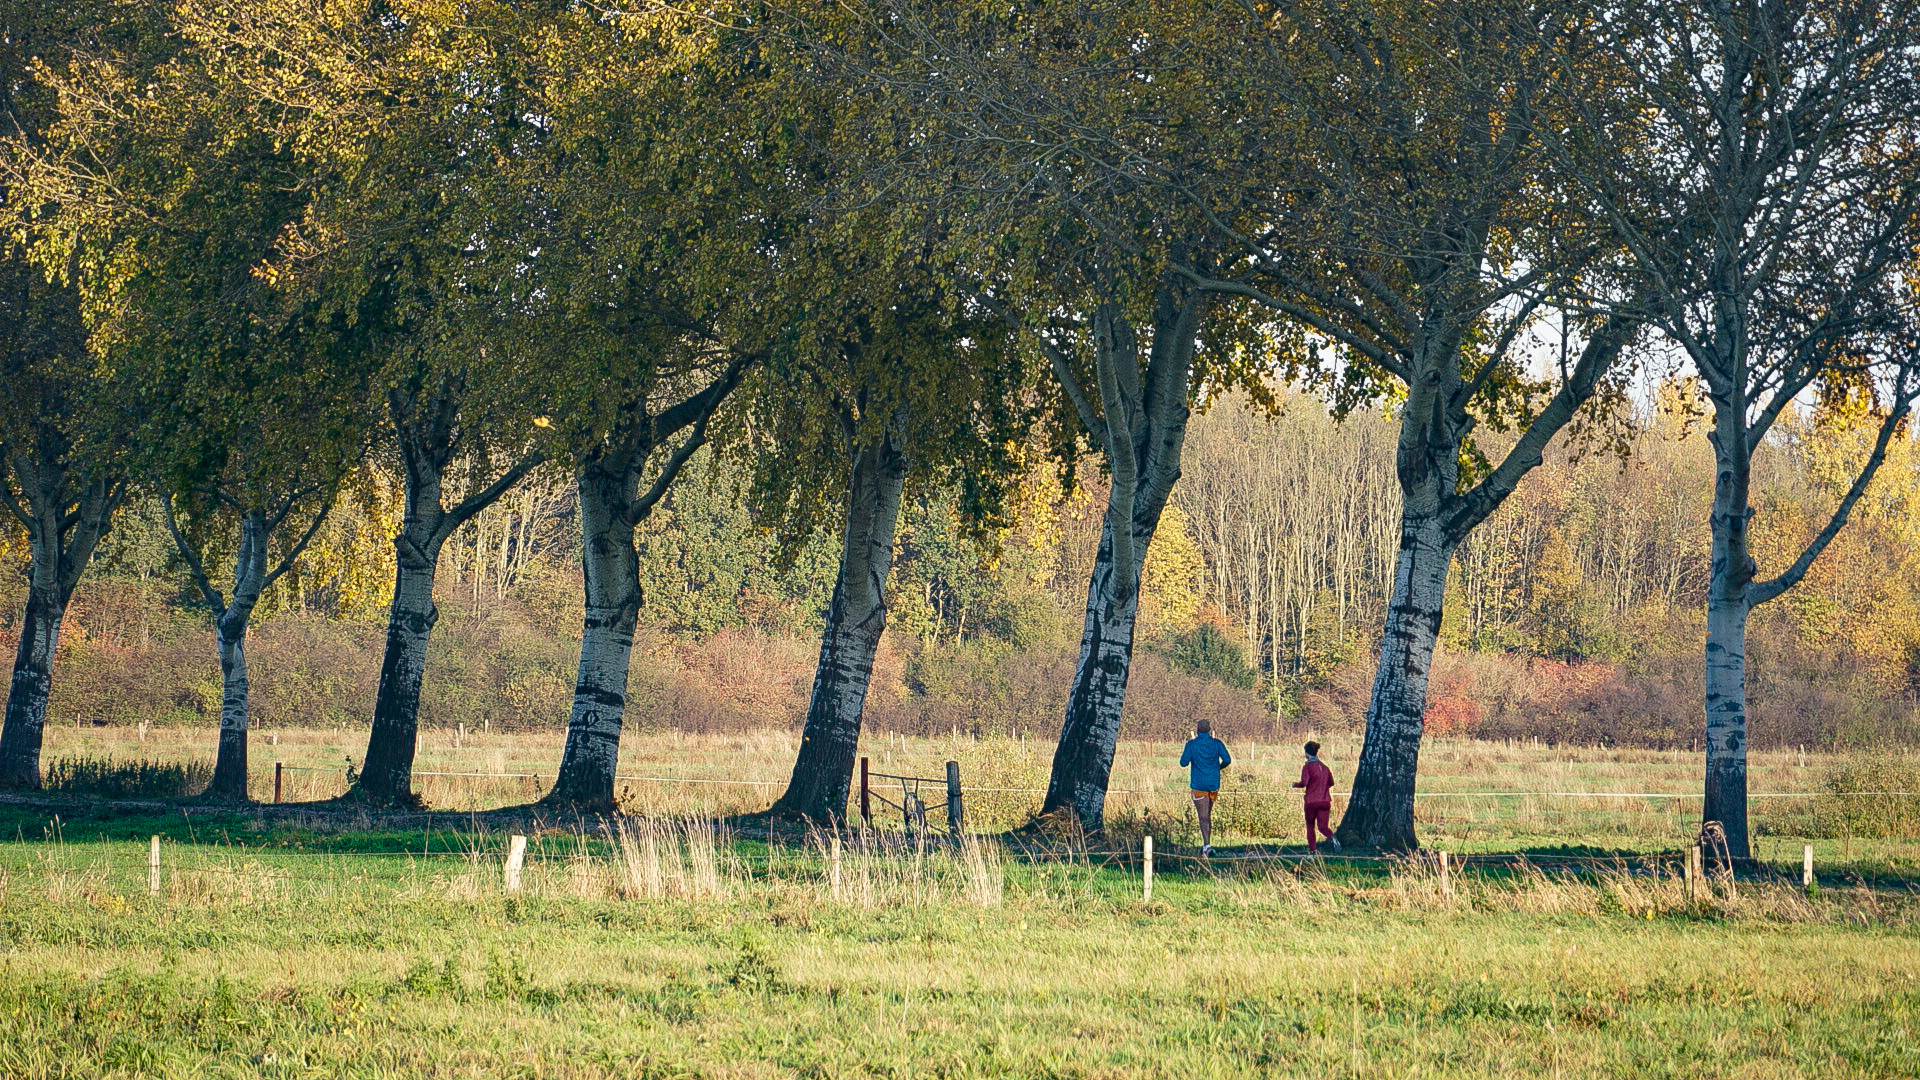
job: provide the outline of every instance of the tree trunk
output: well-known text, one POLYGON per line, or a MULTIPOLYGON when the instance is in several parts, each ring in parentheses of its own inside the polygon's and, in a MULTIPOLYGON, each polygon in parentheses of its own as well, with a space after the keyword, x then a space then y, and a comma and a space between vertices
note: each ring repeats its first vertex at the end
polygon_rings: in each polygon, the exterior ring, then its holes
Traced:
POLYGON ((355 793, 379 805, 418 805, 411 787, 411 771, 416 749, 419 704, 429 642, 438 614, 433 595, 441 537, 409 523, 396 541, 397 559, 396 584, 367 753, 355 793))
POLYGON ((37 584, 28 593, 0 743, 0 787, 34 791, 41 787, 40 753, 57 647, 67 603, 56 586, 37 584))
POLYGON ((245 645, 251 607, 239 613, 230 611, 219 618, 217 629, 220 661, 223 678, 223 695, 220 732, 215 771, 207 794, 215 799, 245 801, 248 797, 249 676, 245 653, 245 645))
POLYGON ((787 791, 774 806, 774 812, 826 823, 839 820, 845 815, 874 659, 888 613, 886 588, 908 462, 898 440, 892 433, 858 453, 853 466, 842 561, 827 618, 801 744, 787 791))
POLYGON ((1207 309, 1207 296, 1171 278, 1162 281, 1156 295, 1152 335, 1144 365, 1134 327, 1119 304, 1108 302, 1096 310, 1091 324, 1100 407, 1097 411, 1072 374, 1063 353, 1053 352, 1054 368, 1084 426, 1106 451, 1111 482, 1101 544, 1090 581, 1081 653, 1041 814, 1071 807, 1085 829, 1100 829, 1130 668, 1142 568, 1165 507, 1178 480, 1190 410, 1192 363, 1198 331, 1207 309))
POLYGON ((1410 849, 1418 847, 1414 821, 1414 797, 1430 671, 1442 619, 1447 577, 1454 548, 1437 516, 1405 517, 1402 539, 1377 673, 1368 712, 1363 748, 1348 805, 1337 833, 1344 842, 1368 847, 1410 849))
POLYGON ((1751 453, 1745 438, 1743 413, 1725 408, 1726 420, 1717 425, 1710 440, 1716 448, 1715 499, 1710 523, 1712 540, 1708 606, 1708 633, 1705 649, 1705 763, 1703 821, 1719 821, 1726 834, 1729 855, 1737 859, 1750 857, 1747 806, 1747 725, 1745 687, 1746 629, 1753 602, 1752 585, 1757 568, 1751 556, 1748 531, 1751 453))
MULTIPOLYGON (((1057 746, 1042 814, 1070 806, 1086 828, 1100 827, 1129 676, 1139 589, 1121 592, 1113 553, 1112 520, 1105 525, 1089 586, 1081 651, 1060 741, 1057 746)), ((1136 529, 1135 552, 1143 560, 1152 532, 1140 537, 1136 529)))
POLYGON ((1747 813, 1747 730, 1745 704, 1744 667, 1748 608, 1743 602, 1723 600, 1717 590, 1709 605, 1705 662, 1706 756, 1704 820, 1720 822, 1726 834, 1729 853, 1733 858, 1747 858, 1750 853, 1747 813))
POLYGON ((611 462, 590 463, 582 468, 578 482, 582 529, 586 608, 576 686, 563 757, 555 785, 545 800, 595 809, 612 809, 626 694, 639 597, 635 525, 628 512, 632 497, 625 456, 611 462))

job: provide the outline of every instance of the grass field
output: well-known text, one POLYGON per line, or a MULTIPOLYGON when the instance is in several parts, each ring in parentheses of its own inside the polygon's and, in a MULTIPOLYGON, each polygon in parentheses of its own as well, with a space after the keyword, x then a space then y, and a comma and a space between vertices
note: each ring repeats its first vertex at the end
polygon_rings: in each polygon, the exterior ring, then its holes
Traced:
MULTIPOLYGON (((561 833, 539 837, 520 893, 504 891, 497 836, 397 830, 338 831, 236 815, 121 815, 43 822, 37 839, 0 845, 0 1077, 542 1077, 1409 1077, 1413 1076, 1906 1077, 1920 1075, 1920 900, 1896 890, 1829 887, 1810 898, 1792 887, 1751 883, 1690 901, 1676 878, 1623 863, 1580 876, 1507 869, 1459 873, 1444 887, 1430 868, 1273 863, 1160 874, 1152 902, 1141 899, 1138 871, 1065 859, 1027 864, 999 846, 846 852, 838 886, 819 847, 774 849, 694 822, 636 823, 614 840, 561 833), (148 894, 146 843, 121 838, 166 832, 160 894, 148 894)), ((13 806, 11 832, 26 836, 33 811, 13 806)))
MULTIPOLYGON (((1138 869, 1079 850, 1037 855, 993 841, 922 848, 885 834, 871 850, 846 840, 838 875, 821 838, 770 847, 762 833, 703 816, 764 808, 791 761, 791 736, 773 733, 730 738, 641 735, 626 740, 623 775, 758 781, 756 786, 623 781, 630 819, 535 828, 522 890, 507 891, 502 867, 508 819, 104 803, 73 799, 0 803, 0 1077, 1446 1077, 1916 1077, 1920 1067, 1920 842, 1820 836, 1821 887, 1808 893, 1788 883, 1809 814, 1768 813, 1758 846, 1781 873, 1690 897, 1669 858, 1698 828, 1689 799, 1615 799, 1539 792, 1692 794, 1698 767, 1689 755, 1437 741, 1424 756, 1422 832, 1430 847, 1534 857, 1476 864, 1442 882, 1431 861, 1169 860, 1146 901, 1138 869), (160 889, 149 891, 148 836, 163 836, 160 889)), ((1014 824, 1035 806, 1049 748, 1023 742, 878 737, 866 749, 877 770, 935 776, 946 759, 961 761, 977 828, 1014 824)), ((421 769, 484 775, 422 778, 428 804, 454 811, 524 804, 540 793, 555 762, 548 737, 428 734, 421 769)), ((1284 853, 1296 812, 1294 748, 1242 744, 1220 814, 1234 852, 1284 853)), ((1174 746, 1128 743, 1119 756, 1112 832, 1123 851, 1144 828, 1176 855, 1190 839, 1174 746)), ((271 798, 271 762, 291 763, 289 801, 337 795, 358 732, 256 732, 255 795, 271 798)), ((202 756, 199 732, 51 731, 47 756, 175 761, 202 756)), ((1835 760, 1791 754, 1756 757, 1755 791, 1816 791, 1835 760)), ((1352 747, 1328 739, 1327 759, 1344 779, 1352 747)))
MULTIPOLYGON (((1417 810, 1423 844, 1458 852, 1552 851, 1671 851, 1690 841, 1699 831, 1700 756, 1683 751, 1584 748, 1434 739, 1424 747, 1417 810)), ((644 814, 734 814, 764 809, 782 789, 794 756, 794 736, 785 730, 725 736, 630 732, 622 742, 622 804, 644 814)), ((1832 800, 1817 797, 1839 757, 1815 753, 1757 752, 1752 756, 1751 791, 1797 797, 1754 799, 1755 854, 1766 862, 1798 866, 1802 844, 1812 843, 1821 864, 1859 865, 1876 873, 1920 876, 1920 836, 1910 824, 1890 838, 1858 839, 1822 817, 1832 800)), ((960 761, 973 828, 991 832, 1024 823, 1038 806, 1053 747, 1038 740, 900 737, 871 734, 861 748, 876 771, 938 777, 946 760, 960 761)), ((480 810, 527 803, 543 794, 558 764, 559 734, 491 734, 430 729, 422 733, 416 785, 430 808, 480 810)), ((1234 758, 1215 824, 1229 842, 1299 842, 1298 747, 1233 740, 1234 758)), ((1150 831, 1167 847, 1198 844, 1177 744, 1134 741, 1119 747, 1109 807, 1116 828, 1129 835, 1150 831)), ((253 796, 271 800, 274 761, 285 763, 283 798, 290 802, 332 798, 346 790, 346 767, 363 755, 365 734, 357 729, 272 729, 253 733, 253 796)), ((124 760, 211 760, 210 732, 154 727, 143 739, 132 728, 49 728, 45 758, 101 756, 124 760)), ((1357 740, 1336 733, 1320 738, 1343 791, 1358 751, 1357 740)))

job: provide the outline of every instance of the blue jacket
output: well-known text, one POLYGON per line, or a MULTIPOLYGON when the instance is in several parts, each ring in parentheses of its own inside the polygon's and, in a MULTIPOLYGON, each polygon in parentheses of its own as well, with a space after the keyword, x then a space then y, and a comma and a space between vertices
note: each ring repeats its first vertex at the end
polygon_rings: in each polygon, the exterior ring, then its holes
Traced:
POLYGON ((1191 766, 1191 789, 1202 791, 1218 791, 1221 785, 1221 767, 1231 764, 1231 758, 1223 742, 1209 734, 1200 734, 1186 743, 1180 761, 1182 767, 1191 766))

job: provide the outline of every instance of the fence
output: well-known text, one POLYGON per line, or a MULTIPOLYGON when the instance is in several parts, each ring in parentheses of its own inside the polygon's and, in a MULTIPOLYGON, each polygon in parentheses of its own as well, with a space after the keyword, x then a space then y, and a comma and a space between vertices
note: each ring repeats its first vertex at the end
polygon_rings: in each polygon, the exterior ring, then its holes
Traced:
MULTIPOLYGON (((1700 793, 1667 791, 1567 790, 1540 788, 1420 791, 1414 797, 1422 839, 1460 849, 1513 843, 1526 836, 1597 841, 1630 837, 1683 837, 1702 825, 1700 793)), ((849 809, 871 828, 925 830, 931 816, 961 808, 963 821, 980 832, 1022 825, 1037 810, 1043 787, 985 783, 959 791, 958 762, 949 762, 949 778, 874 771, 871 759, 863 758, 861 784, 849 809)), ((1849 839, 1865 837, 1920 839, 1920 792, 1901 790, 1869 791, 1762 791, 1749 794, 1755 836, 1849 839), (1893 815, 1884 828, 1859 819, 1893 815)), ((625 804, 646 809, 727 815, 762 810, 784 781, 732 776, 678 776, 643 772, 618 775, 625 804), (677 792, 709 792, 688 799, 677 792)), ((426 803, 461 810, 533 801, 546 793, 551 773, 469 769, 414 771, 426 803)), ((1291 838, 1300 831, 1297 790, 1249 786, 1224 790, 1213 820, 1220 835, 1240 839, 1291 838)), ((1131 836, 1149 832, 1176 840, 1195 825, 1184 787, 1132 787, 1110 788, 1107 816, 1131 836)), ((274 762, 268 789, 254 788, 277 803, 326 799, 344 792, 351 765, 321 766, 274 762)), ((1344 797, 1336 795, 1335 816, 1344 797)))

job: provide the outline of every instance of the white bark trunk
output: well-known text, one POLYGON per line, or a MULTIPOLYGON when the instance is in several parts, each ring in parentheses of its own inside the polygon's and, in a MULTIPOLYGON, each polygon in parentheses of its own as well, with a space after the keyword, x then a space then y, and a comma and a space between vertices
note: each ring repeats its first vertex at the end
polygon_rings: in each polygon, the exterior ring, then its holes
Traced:
MULTIPOLYGON (((1119 593, 1111 523, 1103 526, 1103 536, 1089 585, 1081 651, 1061 737, 1057 747, 1042 813, 1068 806, 1091 829, 1103 822, 1105 796, 1109 785, 1129 676, 1139 592, 1119 593)), ((1143 559, 1152 535, 1137 532, 1133 550, 1143 559)), ((1137 582, 1140 567, 1134 566, 1130 574, 1137 582)))
POLYGON ((1401 546, 1361 753, 1348 806, 1338 830, 1343 842, 1371 847, 1410 849, 1418 846, 1414 820, 1414 797, 1430 672, 1442 618, 1447 579, 1453 549, 1440 522, 1432 517, 1404 520, 1401 546))
POLYGON ((627 514, 632 497, 624 456, 615 461, 584 466, 579 477, 586 607, 580 659, 563 760, 555 784, 546 800, 599 809, 612 809, 639 594, 635 525, 627 514))
POLYGON ((215 772, 207 794, 220 798, 243 800, 247 799, 249 708, 250 683, 245 652, 247 625, 245 617, 231 621, 223 617, 218 631, 219 651, 223 681, 222 713, 215 772))
POLYGON ((438 615, 433 596, 440 541, 422 530, 407 528, 396 542, 399 556, 394 595, 367 755, 358 782, 360 795, 382 805, 413 805, 417 800, 411 789, 411 770, 416 751, 419 702, 429 643, 438 615))
POLYGON ((56 590, 35 585, 29 592, 11 681, 3 730, 0 730, 0 787, 37 791, 41 784, 40 754, 57 647, 66 607, 56 590))
POLYGON ((1750 857, 1747 805, 1747 723, 1745 689, 1746 629, 1753 602, 1753 582, 1757 567, 1750 552, 1750 451, 1742 410, 1724 409, 1711 438, 1716 450, 1715 500, 1710 524, 1712 539, 1708 605, 1708 634, 1705 650, 1705 763, 1703 821, 1719 821, 1725 832, 1730 856, 1739 860, 1750 857))
POLYGON ((125 490, 118 480, 98 479, 76 491, 66 468, 19 454, 8 463, 20 485, 22 498, 8 497, 8 509, 19 515, 28 532, 32 562, 29 589, 0 738, 0 788, 38 790, 41 785, 40 758, 58 642, 71 596, 100 539, 107 533, 125 490))
POLYGON ((857 454, 852 471, 842 561, 825 627, 801 743, 788 788, 773 810, 825 823, 845 816, 874 660, 888 613, 886 586, 893 558, 895 536, 908 464, 896 437, 891 434, 857 454))

